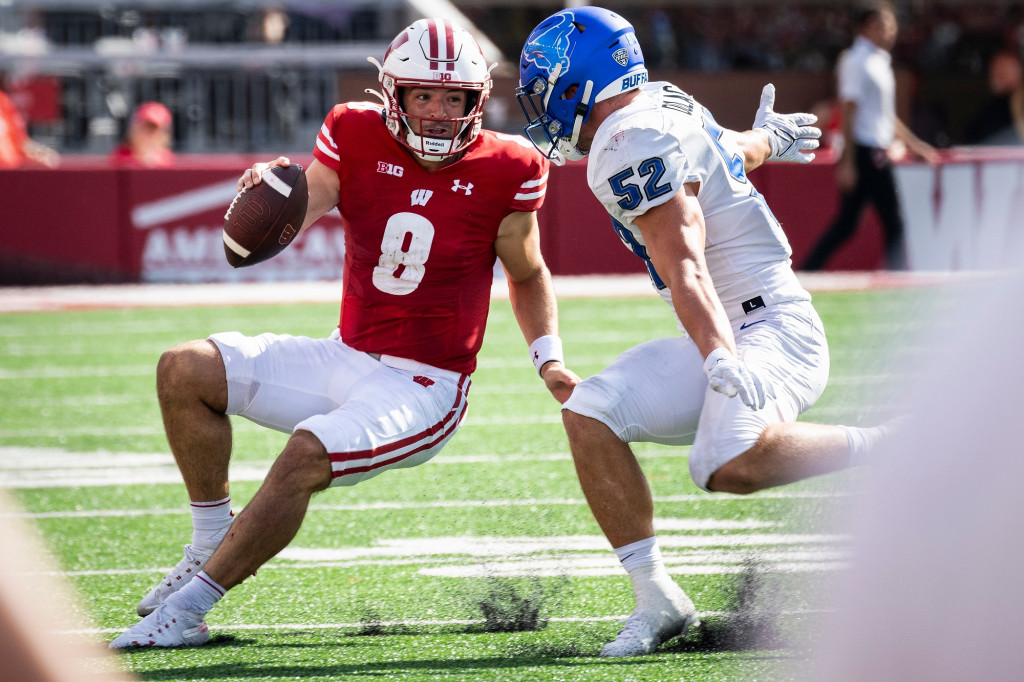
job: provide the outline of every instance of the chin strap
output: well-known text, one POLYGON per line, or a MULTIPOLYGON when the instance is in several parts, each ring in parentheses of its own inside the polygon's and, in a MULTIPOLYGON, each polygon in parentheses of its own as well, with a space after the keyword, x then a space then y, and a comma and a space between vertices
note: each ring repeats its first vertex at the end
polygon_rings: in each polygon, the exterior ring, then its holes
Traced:
POLYGON ((547 89, 546 87, 542 105, 542 111, 547 112, 550 99, 562 68, 561 63, 556 63, 552 69, 547 80, 547 89))
POLYGON ((574 124, 569 144, 576 148, 578 142, 581 127, 590 109, 589 103, 591 94, 593 89, 593 81, 588 80, 584 88, 584 93, 582 98, 576 109, 574 124))

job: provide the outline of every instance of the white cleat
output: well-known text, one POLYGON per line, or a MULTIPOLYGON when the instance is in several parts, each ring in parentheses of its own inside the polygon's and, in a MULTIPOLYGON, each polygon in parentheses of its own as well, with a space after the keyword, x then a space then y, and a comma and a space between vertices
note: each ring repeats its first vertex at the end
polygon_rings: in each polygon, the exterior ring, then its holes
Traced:
POLYGON ((198 646, 207 643, 210 638, 208 627, 202 617, 193 612, 179 609, 167 604, 161 604, 156 610, 111 642, 109 647, 113 649, 121 649, 141 647, 169 647, 198 646))
POLYGON ((600 656, 605 657, 623 657, 644 655, 652 653, 663 643, 677 636, 684 636, 690 627, 701 625, 696 610, 691 600, 685 594, 672 600, 666 599, 660 608, 652 608, 646 604, 644 609, 637 608, 629 617, 614 641, 610 642, 603 647, 600 656))
POLYGON ((184 557, 171 571, 166 574, 159 584, 144 597, 137 605, 137 614, 144 617, 152 613, 172 594, 180 589, 202 570, 213 553, 213 550, 205 551, 188 544, 184 546, 184 557))

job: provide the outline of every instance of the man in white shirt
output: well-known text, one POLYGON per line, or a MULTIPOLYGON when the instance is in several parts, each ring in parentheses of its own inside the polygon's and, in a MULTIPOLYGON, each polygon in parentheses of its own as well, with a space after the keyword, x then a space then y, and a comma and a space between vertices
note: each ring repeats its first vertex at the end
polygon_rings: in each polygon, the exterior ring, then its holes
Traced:
POLYGON ((883 227, 887 269, 901 270, 907 267, 903 242, 903 227, 892 168, 893 144, 898 139, 912 152, 932 163, 938 160, 937 152, 914 134, 895 114, 895 81, 890 52, 895 43, 898 27, 895 12, 889 3, 876 2, 859 11, 857 22, 859 33, 852 46, 841 58, 837 69, 843 141, 841 156, 836 169, 836 181, 842 196, 839 213, 803 264, 803 270, 821 270, 834 252, 854 234, 865 204, 869 202, 875 206, 883 227))
POLYGON ((588 185, 608 212, 619 238, 646 264, 654 287, 675 315, 681 335, 650 340, 624 352, 604 370, 576 385, 562 413, 578 477, 592 512, 632 582, 636 607, 615 640, 602 648, 602 657, 646 655, 699 621, 694 604, 666 570, 654 533, 652 492, 629 443, 692 444, 688 466, 695 484, 708 491, 745 494, 858 464, 885 430, 799 422, 795 419, 821 396, 829 373, 829 354, 821 321, 792 270, 787 236, 746 173, 769 160, 808 162, 818 144, 814 115, 774 113, 774 86, 765 86, 752 130, 737 132, 722 128, 698 101, 669 82, 650 83, 632 24, 613 12, 593 6, 561 10, 540 24, 528 38, 522 54, 518 98, 528 118, 527 133, 541 151, 556 162, 588 156, 588 185))

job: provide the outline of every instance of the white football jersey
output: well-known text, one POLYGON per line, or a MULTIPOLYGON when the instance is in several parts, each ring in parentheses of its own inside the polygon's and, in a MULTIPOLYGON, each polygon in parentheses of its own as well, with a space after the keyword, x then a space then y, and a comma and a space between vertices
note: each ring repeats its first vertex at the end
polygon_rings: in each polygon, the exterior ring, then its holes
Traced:
POLYGON ((652 207, 665 203, 688 182, 700 183, 698 199, 704 215, 706 227, 705 257, 715 288, 731 319, 745 315, 743 303, 760 297, 763 304, 810 299, 792 271, 790 246, 781 226, 744 172, 743 154, 735 142, 735 133, 719 127, 712 115, 689 95, 667 82, 648 83, 632 103, 617 111, 600 125, 591 148, 587 171, 590 188, 611 215, 615 229, 626 246, 644 260, 658 293, 671 305, 671 294, 651 264, 642 235, 632 221, 652 207))

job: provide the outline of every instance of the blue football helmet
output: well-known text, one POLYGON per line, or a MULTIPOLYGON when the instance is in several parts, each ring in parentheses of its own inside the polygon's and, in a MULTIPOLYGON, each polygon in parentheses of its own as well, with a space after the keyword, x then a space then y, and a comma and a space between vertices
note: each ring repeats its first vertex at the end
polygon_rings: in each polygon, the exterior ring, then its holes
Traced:
POLYGON ((520 85, 517 91, 517 98, 528 121, 524 131, 541 153, 560 166, 565 159, 580 160, 587 154, 577 146, 580 128, 587 120, 594 103, 641 86, 649 80, 644 59, 632 25, 618 14, 599 7, 580 7, 560 11, 539 24, 528 38, 522 52, 520 67, 520 85), (576 90, 569 97, 567 93, 574 85, 576 90))

